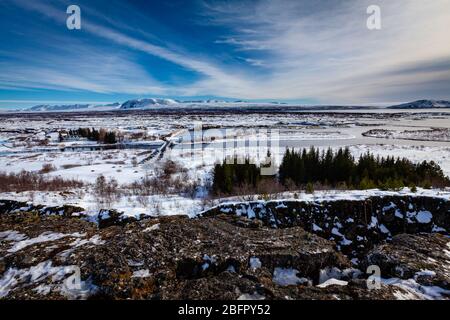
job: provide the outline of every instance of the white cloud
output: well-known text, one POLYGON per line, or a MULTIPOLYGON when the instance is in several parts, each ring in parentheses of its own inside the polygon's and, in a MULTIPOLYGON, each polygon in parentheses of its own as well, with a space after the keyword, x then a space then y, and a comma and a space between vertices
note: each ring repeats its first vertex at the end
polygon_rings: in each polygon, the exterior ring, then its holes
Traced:
MULTIPOLYGON (((450 27, 450 0, 420 1, 407 0, 397 1, 377 0, 382 12, 382 31, 369 31, 366 27, 366 8, 372 1, 348 1, 344 2, 320 1, 309 2, 301 1, 268 1, 237 3, 233 6, 229 3, 207 3, 205 13, 211 23, 225 25, 234 31, 228 38, 216 40, 220 44, 235 45, 238 51, 266 53, 270 60, 265 63, 271 67, 271 74, 249 93, 252 97, 275 98, 290 98, 315 97, 326 102, 361 102, 384 99, 383 94, 388 85, 395 86, 404 86, 410 84, 418 84, 416 77, 424 74, 394 75, 389 72, 411 65, 430 62, 450 56, 450 41, 448 41, 448 31, 450 27)), ((427 73, 425 82, 433 86, 433 80, 449 82, 448 69, 438 74, 427 73)), ((401 92, 399 99, 406 98, 407 92, 401 92)), ((410 94, 418 88, 411 87, 410 94)))
POLYGON ((12 88, 46 89, 67 90, 83 90, 100 93, 113 93, 146 94, 150 93, 165 94, 167 90, 156 81, 139 65, 133 62, 126 56, 117 52, 107 52, 92 46, 79 43, 71 43, 53 51, 45 52, 36 52, 32 54, 15 54, 8 57, 8 61, 0 62, 0 85, 12 88))
MULTIPOLYGON (((202 24, 210 23, 225 26, 230 31, 228 36, 220 35, 216 41, 216 46, 234 46, 237 58, 247 63, 247 68, 237 69, 220 61, 218 57, 205 56, 170 44, 163 46, 130 35, 130 27, 124 32, 84 19, 82 29, 102 39, 161 58, 202 75, 201 79, 189 84, 175 86, 158 83, 138 65, 125 56, 113 55, 85 56, 69 74, 70 66, 57 71, 50 66, 33 65, 27 70, 20 70, 13 75, 5 72, 0 78, 0 84, 4 86, 19 86, 25 82, 29 87, 52 86, 57 87, 63 85, 67 88, 100 92, 114 92, 144 94, 201 95, 212 95, 250 99, 315 99, 323 103, 370 103, 391 100, 399 101, 411 99, 433 93, 435 98, 448 98, 448 87, 450 83, 449 69, 437 70, 426 70, 426 66, 450 57, 450 42, 448 38, 450 15, 450 0, 417 1, 413 0, 377 0, 382 12, 382 31, 369 31, 366 27, 366 8, 373 1, 263 1, 205 3, 202 24), (255 68, 265 71, 254 73, 255 68), (416 72, 411 66, 418 66, 416 72)), ((61 21, 61 11, 38 1, 15 0, 25 8, 37 11, 56 21, 61 21)), ((8 67, 3 65, 2 69, 8 71, 8 67)))
MULTIPOLYGON (((97 36, 114 42, 114 43, 158 57, 199 73, 203 75, 205 79, 191 85, 179 87, 168 86, 166 85, 164 89, 156 87, 148 87, 147 90, 125 91, 119 92, 134 93, 140 93, 151 92, 155 94, 189 95, 206 94, 217 94, 220 88, 224 88, 226 93, 230 94, 238 88, 248 88, 244 75, 237 71, 229 72, 225 70, 230 68, 222 68, 204 59, 197 58, 195 55, 184 52, 178 52, 138 39, 116 30, 83 19, 82 26, 82 30, 97 36)), ((23 0, 16 0, 15 4, 19 5, 26 9, 36 11, 56 21, 61 21, 61 12, 54 7, 42 2, 36 1, 31 2, 23 0)), ((83 89, 97 92, 101 92, 102 87, 95 83, 96 79, 91 82, 84 81, 78 78, 71 81, 66 77, 49 69, 46 78, 59 82, 60 80, 67 84, 72 84, 75 89, 83 89)))

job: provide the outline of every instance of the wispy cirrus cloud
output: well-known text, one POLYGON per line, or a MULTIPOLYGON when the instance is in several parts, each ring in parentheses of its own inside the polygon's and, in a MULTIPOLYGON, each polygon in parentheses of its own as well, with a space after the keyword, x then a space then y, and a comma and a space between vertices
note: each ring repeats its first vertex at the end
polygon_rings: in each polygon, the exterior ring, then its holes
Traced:
MULTIPOLYGON (((374 1, 267 1, 226 3, 220 2, 204 2, 204 14, 210 23, 230 27, 230 36, 217 39, 217 43, 234 46, 237 52, 243 51, 254 52, 263 57, 261 61, 271 68, 266 87, 261 90, 276 97, 295 98, 299 96, 321 97, 322 101, 362 102, 377 99, 382 100, 387 85, 402 87, 411 86, 409 91, 401 89, 396 99, 410 99, 419 94, 424 94, 434 86, 441 87, 442 81, 449 85, 448 68, 444 65, 437 65, 432 62, 450 57, 450 42, 446 40, 450 21, 450 0, 441 0, 422 2, 409 0, 397 1, 375 1, 382 9, 382 31, 369 31, 366 27, 366 8, 374 1), (411 70, 407 76, 402 72, 406 69, 411 70), (415 65, 421 70, 413 73, 415 65), (436 69, 431 73, 430 68, 436 69)), ((448 91, 439 91, 439 96, 448 98, 448 91)))
MULTIPOLYGON (((366 27, 366 7, 373 2, 352 0, 344 2, 335 0, 297 1, 203 1, 186 19, 203 29, 200 38, 215 29, 218 33, 203 50, 186 42, 179 44, 179 38, 163 37, 157 32, 175 25, 177 21, 154 22, 147 14, 124 1, 115 1, 110 5, 116 5, 131 18, 132 24, 117 20, 89 2, 81 7, 87 14, 83 17, 82 32, 99 42, 73 44, 71 39, 61 39, 62 46, 69 48, 69 52, 62 50, 42 51, 35 55, 39 60, 10 58, 7 63, 0 63, 0 86, 15 88, 43 88, 91 91, 101 93, 126 93, 139 95, 216 96, 249 99, 311 100, 321 103, 372 103, 388 101, 404 101, 422 97, 449 98, 450 78, 449 65, 450 43, 447 39, 450 20, 450 0, 419 1, 409 0, 390 1, 384 0, 376 1, 382 10, 382 31, 369 31, 366 27), (156 74, 173 73, 176 79, 185 71, 195 75, 180 81, 159 80, 156 74), (154 57, 170 64, 148 65, 148 61, 135 55, 154 57), (77 59, 68 64, 66 60, 74 51, 79 53, 77 59), (41 63, 47 60, 53 64, 41 63)), ((63 8, 67 1, 57 0, 51 2, 15 0, 13 4, 64 26, 66 16, 63 8)))
MULTIPOLYGON (((197 58, 194 54, 186 52, 178 52, 137 38, 115 29, 84 19, 82 29, 96 36, 113 42, 117 44, 155 56, 196 72, 206 77, 208 81, 213 81, 215 86, 220 87, 246 87, 245 81, 243 76, 240 77, 234 73, 227 72, 225 69, 204 59, 197 58)), ((38 1, 28 2, 30 1, 18 0, 14 2, 24 8, 38 12, 56 21, 61 21, 61 11, 51 5, 38 1)), ((175 88, 168 85, 166 92, 172 92, 175 94, 193 94, 200 88, 197 84, 189 87, 175 88)), ((210 85, 207 89, 210 90, 210 85)))
POLYGON ((106 52, 94 47, 80 43, 71 43, 48 52, 37 52, 30 54, 16 53, 12 54, 0 53, 4 59, 0 64, 0 82, 4 87, 17 88, 89 91, 99 93, 110 93, 121 92, 135 94, 144 94, 154 92, 158 94, 166 94, 165 89, 137 64, 129 60, 129 57, 119 53, 106 52))

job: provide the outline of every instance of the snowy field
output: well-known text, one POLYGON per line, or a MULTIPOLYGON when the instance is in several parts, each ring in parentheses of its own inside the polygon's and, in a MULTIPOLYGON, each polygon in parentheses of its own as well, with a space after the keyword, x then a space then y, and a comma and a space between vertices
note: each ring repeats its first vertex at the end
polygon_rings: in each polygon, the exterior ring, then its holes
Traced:
MULTIPOLYGON (((187 214, 193 216, 214 205, 220 200, 211 200, 208 193, 214 164, 228 156, 248 156, 260 163, 270 150, 278 165, 286 148, 299 148, 315 146, 321 149, 347 147, 356 158, 367 151, 382 156, 405 157, 415 162, 434 161, 440 165, 446 175, 450 175, 450 143, 447 138, 450 125, 450 113, 442 112, 404 113, 361 112, 357 113, 236 113, 201 113, 195 114, 179 113, 114 113, 85 115, 73 113, 54 115, 16 115, 0 116, 0 171, 4 173, 34 172, 45 177, 60 177, 64 179, 75 179, 84 183, 83 188, 62 192, 29 191, 17 193, 6 192, 0 193, 0 199, 24 200, 47 205, 75 204, 93 212, 107 206, 130 215, 146 214, 157 215, 187 214), (193 191, 188 195, 184 192, 166 190, 162 193, 140 195, 125 193, 105 203, 100 203, 93 192, 94 184, 99 176, 116 180, 117 188, 126 189, 128 185, 150 177, 157 178, 169 159, 178 165, 179 171, 172 177, 190 185, 193 191), (114 131, 120 138, 116 145, 105 145, 79 137, 61 139, 61 133, 81 128, 94 128, 114 131)), ((353 196, 352 192, 340 191, 340 196, 353 196)), ((437 190, 428 190, 427 195, 444 192, 437 190)))

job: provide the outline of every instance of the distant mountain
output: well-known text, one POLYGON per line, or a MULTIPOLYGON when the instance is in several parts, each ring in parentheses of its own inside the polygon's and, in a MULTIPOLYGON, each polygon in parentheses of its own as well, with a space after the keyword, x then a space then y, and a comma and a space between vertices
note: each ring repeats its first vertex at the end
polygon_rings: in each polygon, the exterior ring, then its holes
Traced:
POLYGON ((255 102, 240 100, 230 101, 209 99, 211 100, 190 100, 183 101, 165 98, 145 98, 141 99, 135 99, 129 100, 123 103, 101 104, 73 104, 51 105, 47 104, 39 105, 27 109, 13 110, 17 112, 79 112, 98 111, 102 112, 118 110, 120 111, 139 110, 189 109, 218 109, 222 108, 231 109, 262 109, 288 110, 289 108, 303 110, 345 110, 374 109, 379 107, 361 106, 329 105, 305 105, 273 101, 271 102, 255 102))
POLYGON ((129 100, 123 103, 120 107, 120 109, 126 110, 133 109, 142 109, 159 107, 164 106, 175 106, 179 104, 179 102, 175 100, 171 99, 159 99, 151 98, 149 99, 139 99, 129 100))
POLYGON ((103 105, 87 104, 77 104, 55 105, 50 105, 46 104, 42 105, 37 105, 23 110, 21 111, 34 112, 47 112, 70 111, 78 111, 93 110, 112 109, 117 108, 121 105, 118 103, 114 103, 110 104, 103 105))
POLYGON ((89 107, 89 104, 84 104, 64 105, 49 105, 43 104, 45 105, 37 105, 27 109, 24 110, 29 111, 41 112, 46 111, 54 111, 69 110, 67 109, 74 110, 85 109, 89 107))
POLYGON ((439 108, 450 108, 450 101, 444 100, 419 100, 413 102, 396 105, 388 107, 390 109, 420 109, 439 108))
MULTIPOLYGON (((223 104, 228 103, 227 101, 223 100, 207 99, 209 100, 188 100, 178 101, 185 104, 223 104)), ((234 101, 237 102, 244 102, 242 101, 234 101)))

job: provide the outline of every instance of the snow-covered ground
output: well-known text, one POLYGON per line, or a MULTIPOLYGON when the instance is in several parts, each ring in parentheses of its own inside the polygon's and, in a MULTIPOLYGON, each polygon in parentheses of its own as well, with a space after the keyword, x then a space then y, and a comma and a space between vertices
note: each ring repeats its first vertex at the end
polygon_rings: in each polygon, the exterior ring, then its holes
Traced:
POLYGON ((439 141, 450 142, 450 129, 446 128, 434 129, 427 130, 406 130, 402 131, 377 129, 368 131, 363 135, 367 136, 379 138, 396 139, 415 140, 424 141, 439 141))
POLYGON ((113 177, 121 183, 125 183, 137 180, 146 172, 132 163, 134 157, 138 162, 144 159, 149 154, 142 154, 144 150, 104 150, 101 152, 60 152, 34 153, 12 155, 5 157, 0 157, 0 163, 1 171, 12 172, 17 173, 23 170, 30 171, 40 171, 46 163, 54 167, 54 171, 48 173, 49 176, 59 176, 63 178, 81 180, 90 183, 94 182, 99 175, 113 177))
MULTIPOLYGON (((0 193, 1 199, 27 202, 31 204, 41 204, 50 207, 64 204, 77 206, 85 209, 88 216, 96 216, 101 209, 114 209, 123 213, 123 217, 131 217, 138 218, 142 215, 147 216, 174 215, 187 215, 191 217, 197 216, 205 211, 218 206, 224 206, 232 204, 241 204, 250 201, 258 201, 262 203, 267 201, 261 199, 261 195, 245 195, 245 200, 241 197, 230 197, 211 200, 205 200, 200 197, 192 198, 180 195, 159 195, 147 196, 145 202, 135 196, 125 196, 108 204, 100 203, 98 198, 93 193, 91 189, 84 192, 22 192, 0 193)), ((412 192, 408 187, 398 191, 384 191, 376 189, 370 190, 325 190, 312 193, 306 193, 300 190, 273 194, 270 201, 282 204, 283 201, 317 202, 347 200, 362 200, 376 196, 381 197, 398 195, 414 197, 418 196, 438 198, 450 201, 450 189, 445 190, 427 189, 418 188, 417 192, 412 192)))
POLYGON ((429 146, 421 146, 387 145, 386 144, 380 145, 358 145, 350 146, 351 153, 356 157, 368 152, 384 157, 391 156, 400 157, 404 157, 416 163, 424 161, 433 161, 440 165, 444 173, 448 176, 450 176, 450 143, 446 146, 439 147, 429 146))
MULTIPOLYGON (((79 115, 75 113, 44 116, 21 115, 0 117, 0 172, 17 173, 23 170, 39 172, 46 166, 52 169, 39 174, 50 177, 55 176, 83 181, 85 185, 82 189, 64 193, 46 192, 0 193, 0 199, 18 199, 49 205, 59 205, 67 203, 81 206, 90 211, 98 210, 100 205, 92 191, 92 185, 100 175, 115 179, 122 187, 148 176, 154 176, 164 162, 170 159, 186 170, 184 178, 199 185, 193 198, 182 194, 153 194, 144 199, 133 196, 124 196, 109 205, 128 215, 186 214, 192 216, 215 203, 205 199, 208 186, 211 182, 213 165, 227 156, 248 156, 258 163, 266 159, 268 150, 279 164, 286 147, 297 148, 315 146, 321 149, 347 147, 356 158, 367 151, 382 156, 405 157, 415 162, 434 161, 440 165, 446 175, 450 175, 450 142, 440 141, 408 141, 394 136, 389 139, 362 136, 365 131, 383 129, 390 130, 418 132, 439 128, 446 132, 450 126, 450 112, 393 114, 378 112, 371 113, 256 113, 166 114, 162 113, 133 115, 128 113, 79 115), (58 133, 79 128, 102 128, 118 132, 129 147, 109 150, 94 142, 81 139, 72 139, 60 142, 58 133), (90 148, 61 151, 65 147, 84 147, 90 148), (204 131, 192 131, 201 123, 204 131)), ((335 192, 316 193, 313 197, 347 197, 368 196, 366 191, 335 192)), ((438 190, 420 192, 439 195, 438 190)), ((305 195, 305 199, 313 196, 305 195)))

